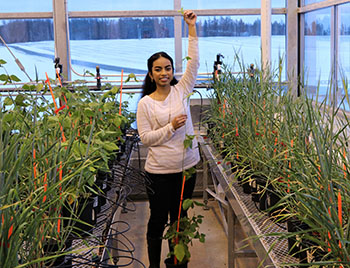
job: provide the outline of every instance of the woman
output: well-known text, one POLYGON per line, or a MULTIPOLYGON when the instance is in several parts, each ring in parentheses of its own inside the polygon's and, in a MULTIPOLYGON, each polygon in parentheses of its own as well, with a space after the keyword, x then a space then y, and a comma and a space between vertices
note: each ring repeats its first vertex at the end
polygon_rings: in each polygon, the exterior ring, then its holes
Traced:
MULTIPOLYGON (((149 148, 145 168, 151 180, 150 190, 148 192, 150 207, 150 216, 147 229, 147 243, 150 268, 160 268, 161 245, 164 228, 168 220, 168 214, 170 214, 170 223, 176 222, 178 215, 183 171, 195 166, 200 159, 196 138, 192 143, 192 148, 184 149, 183 142, 187 135, 194 134, 187 96, 191 93, 195 84, 199 65, 198 42, 195 24, 197 17, 193 11, 184 11, 184 19, 189 29, 189 36, 188 61, 185 73, 179 82, 174 77, 174 67, 172 58, 164 52, 155 53, 148 60, 148 72, 144 81, 142 98, 139 102, 137 112, 137 126, 142 143, 149 148)), ((196 178, 194 174, 191 178, 187 178, 184 191, 184 199, 191 198, 196 178)))

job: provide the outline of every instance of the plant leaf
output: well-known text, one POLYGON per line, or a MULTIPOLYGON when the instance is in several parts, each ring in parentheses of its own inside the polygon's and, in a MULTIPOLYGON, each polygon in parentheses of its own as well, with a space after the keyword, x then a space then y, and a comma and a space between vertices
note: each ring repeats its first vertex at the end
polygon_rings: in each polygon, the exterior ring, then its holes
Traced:
POLYGON ((183 208, 184 210, 188 210, 190 207, 193 208, 193 200, 189 199, 187 199, 183 201, 183 208))
POLYGON ((182 6, 180 10, 177 11, 181 14, 184 15, 184 8, 182 6))
POLYGON ((21 81, 18 77, 14 75, 10 75, 10 79, 13 81, 17 82, 21 81))
POLYGON ((185 248, 183 244, 179 243, 180 244, 175 245, 174 249, 174 253, 177 259, 181 262, 182 262, 186 254, 185 253, 185 248))

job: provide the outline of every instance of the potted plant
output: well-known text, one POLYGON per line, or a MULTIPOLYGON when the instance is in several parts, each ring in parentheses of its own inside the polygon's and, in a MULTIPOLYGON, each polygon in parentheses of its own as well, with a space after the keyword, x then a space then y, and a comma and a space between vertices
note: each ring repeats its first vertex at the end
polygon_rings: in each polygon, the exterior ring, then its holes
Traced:
MULTIPOLYGON (((280 222, 287 221, 289 232, 264 235, 289 239, 291 254, 301 257, 300 263, 289 264, 295 266, 305 266, 305 262, 322 267, 346 267, 350 261, 348 241, 349 235, 349 192, 348 137, 349 116, 341 110, 344 104, 342 100, 337 106, 334 102, 326 106, 327 97, 323 103, 314 102, 307 97, 305 84, 300 85, 302 96, 297 98, 292 95, 288 87, 281 84, 281 73, 280 69, 276 81, 261 71, 256 71, 260 79, 246 80, 244 70, 239 79, 229 80, 224 72, 214 86, 219 86, 213 99, 210 120, 214 122, 214 128, 210 132, 214 145, 220 154, 224 150, 225 161, 232 163, 232 171, 238 175, 247 174, 243 181, 251 183, 256 176, 262 177, 266 180, 261 184, 262 191, 258 191, 266 194, 266 211, 261 213, 269 213, 271 220, 280 222)), ((347 102, 349 102, 346 79, 343 79, 343 88, 347 102)), ((264 201, 265 197, 254 196, 255 200, 264 201)), ((328 92, 336 91, 331 84, 328 92)))
MULTIPOLYGON (((186 268, 191 256, 190 252, 189 247, 194 239, 197 239, 204 244, 205 240, 205 234, 199 232, 199 228, 204 216, 194 214, 191 216, 186 216, 179 219, 181 220, 175 222, 169 226, 163 238, 169 241, 171 250, 168 254, 168 257, 165 262, 167 268, 186 268), (179 224, 179 232, 177 230, 179 224)), ((183 203, 183 210, 188 212, 188 208, 194 208, 195 205, 200 206, 205 206, 201 203, 190 199, 186 199, 183 203)))
MULTIPOLYGON (((99 167, 107 167, 110 153, 118 148, 112 144, 121 134, 118 128, 125 120, 123 116, 115 117, 106 102, 98 102, 95 95, 87 93, 84 87, 74 93, 63 87, 56 90, 54 94, 57 99, 64 96, 68 98, 66 103, 57 109, 52 101, 48 101, 43 95, 48 89, 41 81, 31 85, 25 85, 14 94, 2 99, 0 109, 0 145, 1 151, 0 168, 0 263, 5 267, 49 266, 64 262, 63 256, 72 253, 75 249, 70 247, 70 242, 68 238, 72 233, 74 226, 80 229, 79 225, 85 222, 78 217, 87 207, 84 201, 76 202, 81 196, 89 199, 93 191, 94 175, 99 167), (65 207, 70 209, 70 215, 62 214, 65 207), (114 128, 115 132, 111 133, 109 128, 114 128)), ((0 81, 5 83, 16 81, 17 77, 7 75, 0 75, 0 81)), ((0 60, 0 68, 4 65, 4 61, 0 60)), ((93 225, 88 223, 90 230, 93 225)))

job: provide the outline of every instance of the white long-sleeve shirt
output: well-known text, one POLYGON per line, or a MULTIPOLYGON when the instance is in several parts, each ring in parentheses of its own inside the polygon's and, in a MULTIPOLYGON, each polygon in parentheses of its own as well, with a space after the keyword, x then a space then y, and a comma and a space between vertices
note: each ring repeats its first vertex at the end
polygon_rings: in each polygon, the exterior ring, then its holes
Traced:
POLYGON ((137 111, 137 124, 138 130, 142 143, 149 148, 145 166, 145 170, 150 173, 159 174, 176 173, 187 169, 198 163, 200 159, 197 140, 194 137, 191 148, 184 149, 184 142, 186 135, 194 135, 188 96, 193 90, 196 81, 199 65, 198 38, 189 36, 189 40, 188 55, 190 58, 187 63, 186 70, 182 78, 175 86, 171 86, 171 90, 164 101, 157 101, 146 95, 139 101, 137 111), (173 118, 182 114, 187 114, 187 120, 184 126, 175 130, 171 123, 173 118))

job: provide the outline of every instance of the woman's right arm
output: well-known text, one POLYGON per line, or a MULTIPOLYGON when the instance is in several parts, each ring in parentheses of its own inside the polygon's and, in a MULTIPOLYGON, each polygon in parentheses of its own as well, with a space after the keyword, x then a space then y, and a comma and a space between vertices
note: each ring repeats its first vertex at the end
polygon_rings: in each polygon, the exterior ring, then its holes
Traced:
MULTIPOLYGON (((169 141, 174 134, 175 130, 171 122, 162 127, 155 130, 152 129, 151 119, 149 115, 148 106, 146 102, 140 101, 138 105, 136 117, 137 121, 137 127, 141 141, 144 145, 148 147, 153 146, 157 146, 169 141)), ((155 122, 152 123, 155 124, 155 122)))

